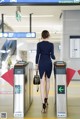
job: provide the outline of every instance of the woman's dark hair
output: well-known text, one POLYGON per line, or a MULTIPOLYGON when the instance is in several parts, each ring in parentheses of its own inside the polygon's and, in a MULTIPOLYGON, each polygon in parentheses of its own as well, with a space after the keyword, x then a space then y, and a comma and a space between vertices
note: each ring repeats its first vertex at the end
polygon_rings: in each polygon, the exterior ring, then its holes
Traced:
POLYGON ((41 36, 44 40, 45 39, 49 37, 50 35, 48 31, 47 30, 43 30, 45 31, 42 31, 41 36))

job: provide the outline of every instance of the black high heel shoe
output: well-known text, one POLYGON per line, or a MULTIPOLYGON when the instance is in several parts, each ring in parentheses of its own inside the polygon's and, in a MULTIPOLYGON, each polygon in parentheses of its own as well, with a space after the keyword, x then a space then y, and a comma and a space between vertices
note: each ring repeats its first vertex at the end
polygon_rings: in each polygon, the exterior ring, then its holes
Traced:
POLYGON ((48 98, 45 98, 44 101, 46 105, 47 107, 48 105, 48 98))
POLYGON ((46 104, 44 102, 42 106, 42 111, 40 112, 45 113, 46 113, 46 104))

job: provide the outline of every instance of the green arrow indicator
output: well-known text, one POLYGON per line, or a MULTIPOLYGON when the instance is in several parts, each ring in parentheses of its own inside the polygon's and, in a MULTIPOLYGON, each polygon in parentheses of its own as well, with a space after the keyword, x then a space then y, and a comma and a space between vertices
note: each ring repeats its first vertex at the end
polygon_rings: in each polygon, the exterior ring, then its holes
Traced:
POLYGON ((58 85, 58 94, 65 94, 65 85, 58 85))
POLYGON ((61 92, 64 90, 61 86, 59 89, 60 93, 61 92))

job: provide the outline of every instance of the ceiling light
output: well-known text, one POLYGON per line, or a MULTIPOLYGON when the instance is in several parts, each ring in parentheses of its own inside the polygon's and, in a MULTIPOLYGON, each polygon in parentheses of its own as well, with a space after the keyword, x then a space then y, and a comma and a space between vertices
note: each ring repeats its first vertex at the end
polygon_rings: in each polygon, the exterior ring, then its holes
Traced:
MULTIPOLYGON (((54 17, 54 15, 32 15, 33 19, 35 17, 54 17)), ((9 15, 11 16, 5 15, 5 18, 15 18, 15 16, 9 15)), ((31 17, 28 15, 24 15, 20 16, 26 18, 27 17, 31 17)))
POLYGON ((7 50, 0 50, 0 53, 9 53, 11 51, 9 50, 5 51, 7 50))

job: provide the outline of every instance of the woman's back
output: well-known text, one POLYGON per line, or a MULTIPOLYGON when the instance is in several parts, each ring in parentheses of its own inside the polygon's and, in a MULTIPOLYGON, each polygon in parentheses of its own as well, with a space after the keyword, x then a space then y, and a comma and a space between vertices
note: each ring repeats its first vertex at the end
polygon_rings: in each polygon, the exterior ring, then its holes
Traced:
POLYGON ((43 41, 39 43, 40 51, 41 55, 50 55, 51 50, 52 46, 51 48, 52 45, 53 44, 47 41, 43 41))

